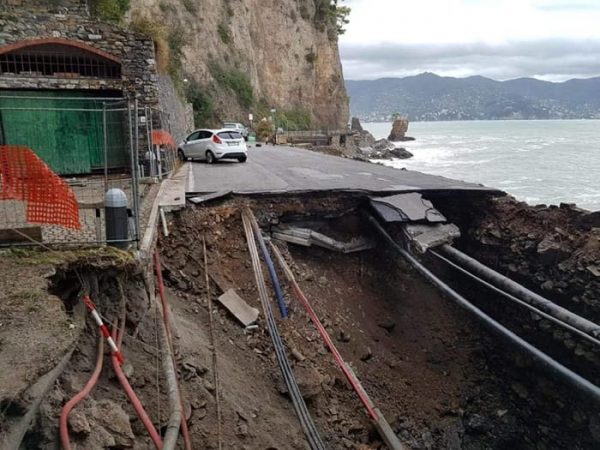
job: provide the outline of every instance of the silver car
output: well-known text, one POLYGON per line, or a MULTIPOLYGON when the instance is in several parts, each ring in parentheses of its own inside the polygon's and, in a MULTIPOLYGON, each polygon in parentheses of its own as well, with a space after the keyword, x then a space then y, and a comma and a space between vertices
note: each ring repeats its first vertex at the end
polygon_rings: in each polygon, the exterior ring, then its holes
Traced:
POLYGON ((228 122, 223 124, 223 128, 228 129, 232 129, 238 132, 242 135, 245 140, 247 140, 248 136, 248 130, 243 124, 239 123, 228 122))
POLYGON ((178 145, 178 156, 183 161, 190 160, 201 160, 211 164, 221 159, 236 159, 243 164, 247 159, 247 147, 243 137, 239 132, 229 129, 220 129, 216 130, 208 129, 201 129, 193 132, 178 145))

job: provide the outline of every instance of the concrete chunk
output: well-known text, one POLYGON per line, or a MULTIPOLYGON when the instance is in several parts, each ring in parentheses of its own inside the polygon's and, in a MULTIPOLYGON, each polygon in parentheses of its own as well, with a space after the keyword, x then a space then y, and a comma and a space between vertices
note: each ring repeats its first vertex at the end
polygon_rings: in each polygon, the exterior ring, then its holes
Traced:
POLYGON ((420 222, 429 222, 433 223, 446 222, 446 218, 438 211, 434 207, 430 201, 423 198, 421 194, 415 192, 411 193, 401 194, 384 197, 371 197, 371 203, 379 214, 387 221, 420 222), (391 209, 394 211, 386 211, 386 207, 391 209))
POLYGON ((451 244, 455 238, 459 238, 461 234, 459 228, 453 224, 444 224, 426 225, 406 225, 405 229, 410 237, 411 241, 419 252, 424 253, 429 249, 435 247, 445 244, 451 244))
POLYGON ((228 309, 245 327, 257 321, 259 313, 258 309, 251 307, 236 293, 234 289, 229 289, 217 299, 226 309, 228 309))

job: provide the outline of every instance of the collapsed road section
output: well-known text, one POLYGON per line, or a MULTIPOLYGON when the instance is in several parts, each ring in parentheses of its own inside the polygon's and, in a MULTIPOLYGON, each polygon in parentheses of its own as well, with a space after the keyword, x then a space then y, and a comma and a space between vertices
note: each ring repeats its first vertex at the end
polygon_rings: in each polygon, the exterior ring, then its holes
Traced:
MULTIPOLYGON (((447 283, 494 316, 511 334, 525 334, 535 348, 541 347, 547 357, 584 382, 574 384, 536 361, 535 355, 481 326, 479 319, 456 307, 440 292, 378 239, 364 213, 375 214, 366 195, 340 193, 303 196, 222 199, 185 211, 172 219, 170 236, 160 242, 166 257, 166 276, 176 295, 192 301, 195 279, 202 276, 198 253, 199 236, 207 235, 210 260, 209 275, 219 291, 233 289, 251 308, 260 306, 252 268, 248 258, 241 217, 243 208, 249 206, 255 213, 265 238, 271 237, 270 247, 286 261, 277 269, 289 318, 277 319, 294 374, 317 429, 328 448, 343 448, 366 444, 377 447, 385 441, 360 407, 360 400, 337 363, 309 311, 294 300, 300 287, 326 332, 338 342, 336 347, 367 395, 379 407, 403 446, 418 448, 502 448, 511 444, 525 448, 573 446, 592 449, 596 443, 595 419, 598 376, 591 360, 598 355, 598 347, 572 330, 565 331, 586 351, 566 352, 559 339, 547 340, 548 335, 565 336, 549 321, 524 311, 515 321, 479 303, 493 300, 482 285, 465 294, 462 280, 450 275, 447 283), (345 244, 368 239, 375 244, 352 252, 344 252, 345 244), (285 265, 289 267, 297 286, 280 281, 290 280, 285 265), (539 328, 537 338, 531 338, 532 328, 539 328)), ((243 361, 243 376, 272 394, 252 398, 258 393, 252 386, 239 390, 239 372, 224 393, 226 417, 237 413, 229 409, 243 397, 256 411, 245 423, 244 434, 230 437, 255 448, 278 439, 266 431, 274 421, 286 420, 285 438, 301 447, 305 441, 300 423, 293 413, 282 416, 279 409, 290 394, 276 364, 268 335, 264 334, 262 314, 257 319, 258 328, 240 326, 226 309, 221 322, 222 357, 243 361)), ((441 276, 448 276, 448 270, 434 265, 428 253, 416 257, 441 276)), ((401 243, 407 236, 397 224, 386 225, 401 243)), ((421 241, 436 247, 444 243, 420 232, 421 241)), ((429 196, 434 207, 441 197, 429 196)), ((270 294, 274 306, 277 295, 270 294)))
MULTIPOLYGON (((29 340, 50 347, 41 336, 57 335, 50 360, 19 366, 16 362, 27 348, 4 332, 4 352, 11 351, 14 377, 2 385, 2 436, 13 437, 27 448, 48 448, 63 440, 75 448, 334 448, 595 448, 600 441, 598 417, 599 353, 597 328, 592 306, 574 307, 565 300, 567 291, 540 290, 533 280, 520 279, 505 268, 503 260, 495 263, 481 242, 495 217, 501 217, 503 234, 530 209, 511 216, 498 214, 499 208, 515 208, 515 201, 493 199, 487 191, 432 191, 417 193, 316 192, 291 195, 217 196, 166 216, 153 266, 138 266, 123 252, 81 252, 62 260, 52 253, 11 253, 13 260, 0 260, 14 275, 31 265, 32 280, 45 281, 63 310, 45 311, 35 329, 22 322, 37 313, 30 300, 34 292, 12 285, 20 300, 2 312, 14 323, 22 323, 29 340), (103 324, 110 329, 117 351, 107 365, 101 358, 111 345, 95 324, 84 328, 80 292, 88 292, 103 324), (36 417, 27 428, 20 425, 34 408, 24 381, 55 366, 60 368, 37 403, 36 417)), ((564 222, 560 228, 573 233, 573 255, 587 269, 579 275, 577 298, 588 300, 595 281, 585 262, 599 251, 564 222)), ((540 277, 553 269, 551 265, 535 267, 531 253, 528 262, 540 277)), ((559 226, 549 213, 544 220, 554 228, 559 226)), ((526 252, 511 260, 523 266, 526 252)), ((586 215, 569 213, 574 224, 586 215)))

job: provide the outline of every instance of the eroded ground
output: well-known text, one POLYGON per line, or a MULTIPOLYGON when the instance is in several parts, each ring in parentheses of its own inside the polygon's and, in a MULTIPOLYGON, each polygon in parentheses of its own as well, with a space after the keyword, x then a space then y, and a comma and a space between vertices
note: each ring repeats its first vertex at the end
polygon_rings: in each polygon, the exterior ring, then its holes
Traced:
MULTIPOLYGON (((594 448, 595 423, 588 408, 576 408, 580 398, 548 379, 424 281, 381 245, 372 250, 345 255, 314 247, 306 248, 275 241, 339 350, 404 443, 411 448, 497 449, 504 448, 594 448)), ((281 377, 261 310, 257 330, 245 330, 217 302, 223 283, 233 287, 252 306, 261 309, 240 215, 242 206, 251 206, 265 232, 274 224, 302 219, 319 222, 321 232, 342 240, 361 234, 371 234, 358 213, 364 201, 359 195, 343 194, 284 198, 232 199, 187 209, 170 218, 170 237, 160 239, 159 246, 173 316, 174 344, 185 411, 195 448, 218 448, 218 439, 202 241, 206 239, 210 275, 220 283, 210 282, 222 404, 224 449, 301 449, 308 448, 281 377)), ((67 264, 42 260, 34 284, 25 286, 15 282, 24 266, 0 261, 11 277, 6 286, 14 295, 2 297, 2 307, 13 335, 17 322, 27 337, 29 323, 38 318, 36 341, 31 338, 28 361, 8 383, 20 383, 23 394, 33 378, 49 369, 76 339, 72 327, 79 277, 73 272, 77 267, 106 321, 114 326, 126 303, 126 332, 123 342, 127 374, 156 426, 164 431, 169 415, 157 333, 160 313, 153 305, 154 288, 148 268, 130 267, 115 255, 99 264, 79 257, 67 264), (36 309, 47 294, 48 284, 53 295, 40 314, 36 309), (15 310, 15 299, 22 299, 15 310)), ((358 399, 326 349, 317 332, 280 273, 291 316, 277 322, 302 391, 317 426, 329 448, 383 448, 358 399)), ((92 394, 70 414, 71 441, 80 448, 152 448, 150 440, 116 380, 107 353, 100 379, 92 394)), ((58 417, 65 402, 81 389, 89 377, 96 357, 97 330, 89 319, 74 352, 71 361, 42 405, 39 417, 25 439, 26 448, 56 448, 58 440, 58 417)), ((10 396, 6 388, 3 392, 4 425, 24 412, 29 403, 10 396)), ((462 291, 483 296, 465 284, 462 291)), ((454 213, 456 223, 466 219, 454 213)))

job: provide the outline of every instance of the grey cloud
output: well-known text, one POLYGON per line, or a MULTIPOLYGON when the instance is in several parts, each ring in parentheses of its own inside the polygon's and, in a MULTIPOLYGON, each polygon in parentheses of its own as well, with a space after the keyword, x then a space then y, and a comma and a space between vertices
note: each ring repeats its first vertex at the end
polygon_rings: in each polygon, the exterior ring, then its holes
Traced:
POLYGON ((390 76, 405 76, 426 71, 444 74, 457 73, 462 76, 482 75, 501 80, 518 77, 535 76, 558 80, 577 77, 588 77, 600 75, 600 40, 590 40, 582 41, 558 39, 547 39, 538 41, 514 42, 502 45, 476 44, 418 44, 413 45, 390 43, 362 45, 346 44, 341 45, 341 53, 346 79, 369 79, 390 76))

